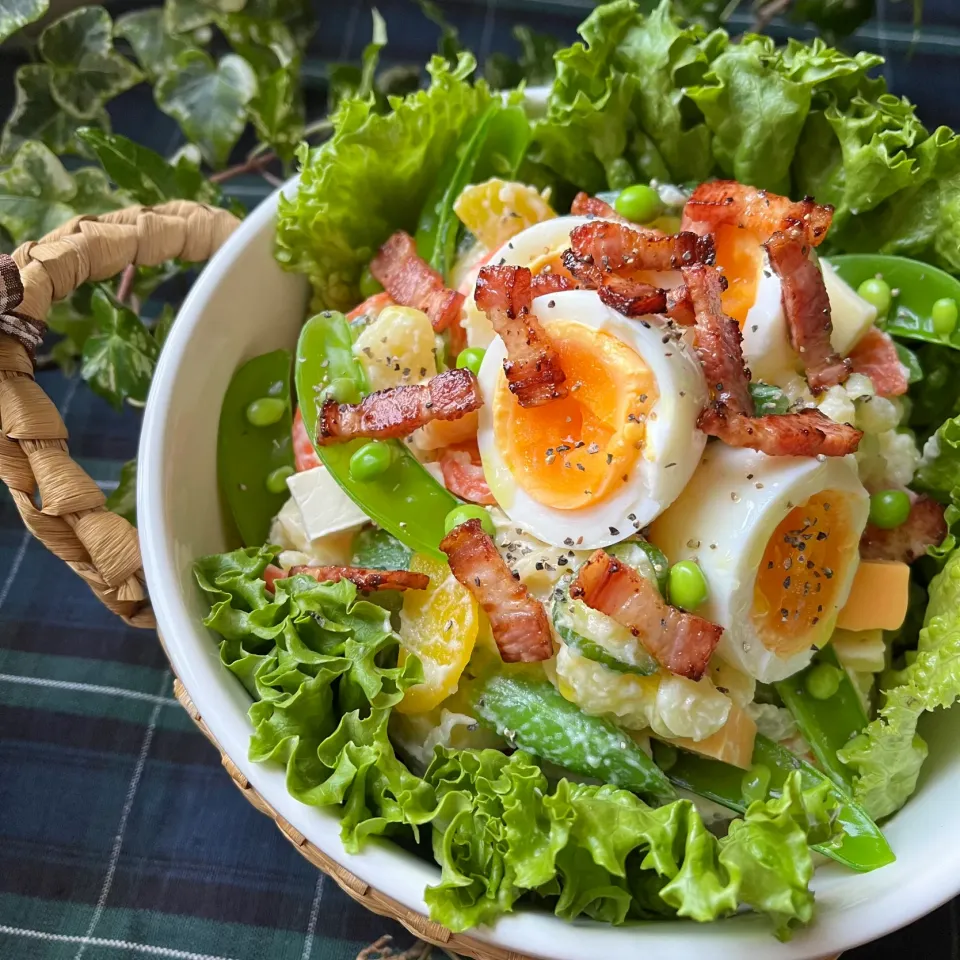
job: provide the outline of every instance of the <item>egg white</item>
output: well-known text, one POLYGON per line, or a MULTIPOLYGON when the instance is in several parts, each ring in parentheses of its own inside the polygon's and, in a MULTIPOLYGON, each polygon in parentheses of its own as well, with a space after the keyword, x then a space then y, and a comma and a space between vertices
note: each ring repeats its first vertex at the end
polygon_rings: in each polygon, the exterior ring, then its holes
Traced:
POLYGON ((529 495, 515 480, 509 464, 509 451, 501 451, 495 433, 494 402, 507 353, 499 336, 489 346, 478 376, 485 403, 480 411, 478 442, 485 475, 498 503, 511 520, 529 530, 542 541, 558 547, 571 537, 582 550, 609 545, 646 526, 678 496, 696 469, 707 439, 695 424, 708 399, 708 391, 699 362, 691 349, 679 338, 671 337, 664 343, 665 326, 661 318, 652 317, 644 321, 630 320, 603 304, 594 291, 569 291, 535 298, 531 310, 548 328, 551 317, 574 321, 615 336, 635 350, 651 370, 659 395, 647 418, 644 444, 629 481, 598 503, 580 509, 562 510, 545 506, 529 495))
POLYGON ((822 462, 814 458, 772 457, 744 448, 732 448, 716 442, 707 450, 695 475, 675 503, 654 524, 650 537, 672 561, 696 559, 707 580, 709 597, 697 610, 697 614, 725 628, 717 652, 727 661, 764 683, 786 678, 806 666, 813 656, 813 644, 828 640, 835 617, 846 601, 860 558, 855 547, 843 569, 833 571, 836 579, 836 609, 824 610, 820 622, 810 628, 810 642, 797 654, 784 658, 767 649, 754 628, 751 612, 758 569, 768 540, 792 508, 824 490, 835 490, 845 496, 851 525, 858 538, 868 520, 869 496, 859 479, 854 457, 830 458, 822 462))
POLYGON ((522 266, 529 267, 545 257, 561 252, 570 246, 570 234, 577 226, 589 222, 591 218, 576 216, 559 216, 534 224, 522 231, 491 254, 472 265, 461 281, 458 289, 466 296, 462 324, 466 331, 468 346, 487 348, 494 339, 495 334, 489 320, 477 307, 474 301, 474 290, 478 273, 483 264, 522 266))

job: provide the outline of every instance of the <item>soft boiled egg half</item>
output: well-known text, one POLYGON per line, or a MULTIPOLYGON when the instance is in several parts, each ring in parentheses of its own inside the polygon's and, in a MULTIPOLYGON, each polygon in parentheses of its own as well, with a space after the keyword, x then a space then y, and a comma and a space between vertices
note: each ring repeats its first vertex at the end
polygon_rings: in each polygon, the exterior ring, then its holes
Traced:
POLYGON ((786 678, 806 666, 816 649, 829 641, 839 612, 846 602, 859 561, 859 539, 868 519, 869 496, 859 480, 854 457, 828 459, 776 457, 716 443, 710 446, 692 480, 674 504, 652 525, 650 537, 674 562, 690 558, 698 562, 708 582, 708 599, 695 612, 724 628, 717 652, 727 661, 762 682, 772 682, 786 678))
POLYGON ((468 344, 472 347, 488 347, 496 335, 489 321, 474 303, 474 289, 480 268, 485 264, 520 266, 528 267, 534 276, 545 271, 567 273, 560 262, 561 254, 570 247, 570 235, 574 228, 588 222, 590 218, 575 216, 559 216, 542 221, 525 229, 490 254, 474 264, 464 278, 459 288, 466 298, 463 325, 467 333, 468 344))
POLYGON ((495 499, 511 520, 551 545, 590 549, 608 545, 647 525, 678 496, 694 472, 707 440, 695 423, 709 396, 698 359, 678 334, 657 317, 631 320, 604 305, 594 291, 577 290, 536 297, 531 308, 556 346, 566 378, 567 396, 538 407, 523 408, 509 391, 502 367, 507 352, 499 336, 489 345, 478 377, 485 403, 480 411, 478 441, 484 472, 495 499))
MULTIPOLYGON (((714 230, 717 265, 729 283, 721 298, 724 312, 738 322, 742 332, 743 354, 754 379, 786 387, 802 367, 801 359, 792 346, 782 302, 781 281, 772 268, 759 236, 747 229, 725 223, 714 230)), ((876 318, 876 309, 844 282, 828 264, 820 263, 832 310, 832 346, 844 357, 873 324, 876 318)))

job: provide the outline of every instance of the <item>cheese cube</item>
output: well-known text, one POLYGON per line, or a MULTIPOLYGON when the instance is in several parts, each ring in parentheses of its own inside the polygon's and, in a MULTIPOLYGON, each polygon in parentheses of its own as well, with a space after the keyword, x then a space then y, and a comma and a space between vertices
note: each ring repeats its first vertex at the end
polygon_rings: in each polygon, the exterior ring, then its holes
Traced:
POLYGON ((832 347, 842 356, 847 356, 855 345, 875 322, 877 318, 877 309, 857 294, 855 290, 842 280, 831 265, 825 260, 821 259, 820 264, 830 303, 833 328, 831 338, 832 347))
POLYGON ((309 541, 334 533, 357 528, 368 522, 368 517, 340 487, 325 467, 319 466, 309 470, 293 474, 287 481, 288 488, 302 515, 303 527, 309 541))

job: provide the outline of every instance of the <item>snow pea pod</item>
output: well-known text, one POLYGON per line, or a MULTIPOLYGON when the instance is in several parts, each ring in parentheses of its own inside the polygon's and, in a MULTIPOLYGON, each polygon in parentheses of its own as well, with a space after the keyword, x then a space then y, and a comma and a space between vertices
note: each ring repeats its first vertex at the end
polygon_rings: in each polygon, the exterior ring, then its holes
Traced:
POLYGON ((894 293, 886 319, 880 318, 877 325, 893 336, 945 345, 960 350, 960 325, 946 336, 936 332, 933 319, 934 305, 938 300, 951 299, 960 304, 960 280, 940 269, 925 263, 901 256, 873 254, 848 254, 828 258, 830 263, 845 282, 856 289, 865 281, 880 275, 894 293))
POLYGON ((868 720, 859 696, 847 672, 841 668, 833 649, 829 645, 818 653, 808 668, 775 684, 778 693, 793 716, 801 732, 811 747, 824 772, 841 788, 848 791, 852 789, 853 771, 838 759, 837 752, 866 727, 868 720), (807 686, 807 677, 821 662, 839 670, 839 686, 835 694, 825 699, 818 699, 811 694, 807 686))
MULTIPOLYGON (((800 770, 803 789, 811 789, 827 781, 831 793, 841 804, 837 818, 846 833, 836 848, 815 846, 819 852, 859 872, 866 872, 893 862, 895 857, 881 831, 860 805, 821 772, 783 747, 759 734, 755 741, 753 764, 768 769, 770 776, 770 792, 779 793, 790 772, 800 770)), ((675 761, 668 769, 667 776, 675 785, 738 812, 744 812, 748 805, 743 798, 744 771, 731 765, 679 750, 675 761)))
MULTIPOLYGON (((432 477, 400 441, 388 441, 393 450, 392 462, 384 472, 368 480, 356 480, 349 471, 350 457, 366 440, 360 439, 316 448, 321 461, 341 487, 371 519, 413 550, 445 561, 446 557, 438 548, 444 533, 444 517, 460 502, 432 477)), ((353 343, 348 323, 342 313, 322 312, 309 320, 301 332, 297 348, 295 379, 297 397, 308 436, 315 438, 318 410, 327 389, 335 389, 340 399, 360 399, 369 389, 363 368, 353 353, 353 343)))
POLYGON ((630 736, 605 719, 587 715, 565 698, 545 678, 522 669, 492 675, 472 687, 470 695, 475 714, 481 721, 516 746, 579 775, 596 778, 643 795, 659 803, 673 799, 674 793, 664 774, 630 736))
POLYGON ((285 486, 279 492, 272 492, 267 483, 268 476, 286 468, 293 472, 293 457, 291 433, 290 384, 291 356, 288 350, 277 350, 252 358, 236 370, 228 386, 221 409, 217 440, 217 471, 219 484, 243 543, 250 546, 263 544, 268 537, 271 521, 289 496, 285 486), (258 407, 273 408, 272 415, 265 418, 256 417, 258 407), (264 400, 281 401, 282 407, 276 403, 263 404, 264 400))

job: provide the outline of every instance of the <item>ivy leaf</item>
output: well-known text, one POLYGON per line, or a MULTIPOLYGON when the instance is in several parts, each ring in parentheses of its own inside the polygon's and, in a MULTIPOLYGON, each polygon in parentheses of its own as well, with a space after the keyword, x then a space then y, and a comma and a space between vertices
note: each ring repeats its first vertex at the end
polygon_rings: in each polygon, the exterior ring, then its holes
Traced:
POLYGON ((154 324, 152 331, 154 339, 161 348, 163 347, 176 318, 177 313, 169 303, 165 303, 162 308, 161 312, 154 324))
POLYGON ((15 155, 11 166, 0 174, 0 224, 6 229, 17 244, 29 239, 38 239, 76 214, 72 201, 78 192, 74 180, 54 154, 42 143, 31 141, 24 144, 15 155))
POLYGON ((51 354, 66 376, 72 376, 76 369, 76 361, 81 356, 84 344, 93 331, 94 325, 90 302, 92 291, 91 284, 84 284, 68 297, 53 304, 47 316, 47 325, 50 330, 61 335, 62 339, 55 343, 51 349, 51 354))
POLYGON ((186 136, 199 146, 206 160, 215 168, 223 165, 240 136, 246 123, 246 106, 256 93, 257 83, 253 70, 245 60, 234 54, 225 55, 217 64, 207 53, 196 50, 182 53, 177 57, 174 71, 165 74, 156 85, 155 96, 158 106, 177 121, 186 136))
POLYGON ((260 139, 269 144, 285 163, 292 160, 303 133, 303 109, 298 78, 285 69, 281 68, 259 82, 257 95, 248 104, 248 113, 260 139))
POLYGON ((81 375, 90 385, 92 389, 119 410, 125 400, 137 406, 144 404, 160 351, 159 347, 147 328, 135 313, 119 303, 101 286, 93 292, 91 304, 96 326, 95 331, 84 343, 81 375))
POLYGON ((279 67, 291 69, 299 69, 300 50, 290 30, 281 21, 257 19, 243 13, 224 16, 218 19, 217 24, 226 37, 233 51, 247 61, 259 77, 273 72, 279 67))
POLYGON ((75 170, 73 175, 76 192, 70 203, 78 213, 97 215, 111 211, 128 204, 130 199, 125 193, 114 190, 109 179, 100 168, 88 166, 75 170))
POLYGON ((58 155, 83 151, 76 137, 76 131, 81 124, 109 130, 110 124, 106 112, 101 110, 92 118, 82 121, 68 115, 53 98, 50 90, 52 69, 46 64, 29 64, 18 67, 15 76, 15 102, 0 139, 0 160, 8 161, 25 142, 32 140, 41 141, 58 155))
POLYGON ((146 205, 153 205, 174 199, 200 200, 215 203, 219 198, 219 190, 203 177, 202 173, 184 157, 173 165, 156 152, 119 134, 106 134, 98 130, 84 128, 79 131, 79 138, 89 146, 113 182, 132 197, 134 201, 146 205))
POLYGON ((45 15, 49 6, 49 0, 0 0, 0 42, 2 42, 27 25, 35 22, 45 15))
POLYGON ((50 90, 53 99, 68 113, 80 119, 94 119, 101 113, 106 102, 138 83, 143 77, 135 66, 113 49, 113 23, 104 7, 83 7, 68 14, 48 26, 40 36, 39 49, 42 58, 51 67, 50 90))
POLYGON ((171 34, 167 28, 163 11, 158 8, 151 8, 126 14, 117 20, 114 30, 115 35, 124 39, 129 43, 141 68, 151 81, 155 82, 158 77, 173 68, 177 56, 189 49, 195 49, 196 45, 182 37, 171 34))
POLYGON ((244 9, 245 0, 167 0, 163 9, 164 20, 168 31, 173 34, 186 33, 215 22, 219 17, 225 14, 236 13, 244 9))
POLYGON ((119 481, 116 488, 106 500, 106 509, 123 517, 136 527, 137 460, 133 459, 125 463, 121 468, 119 481))

